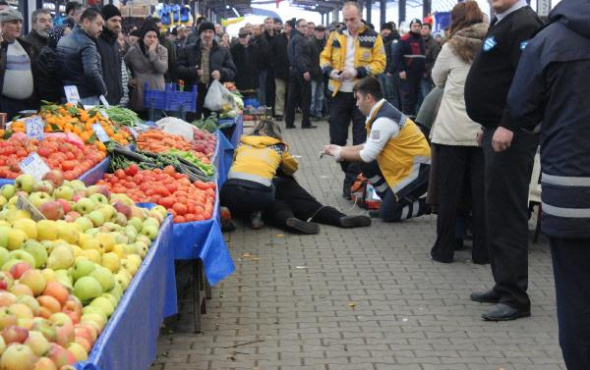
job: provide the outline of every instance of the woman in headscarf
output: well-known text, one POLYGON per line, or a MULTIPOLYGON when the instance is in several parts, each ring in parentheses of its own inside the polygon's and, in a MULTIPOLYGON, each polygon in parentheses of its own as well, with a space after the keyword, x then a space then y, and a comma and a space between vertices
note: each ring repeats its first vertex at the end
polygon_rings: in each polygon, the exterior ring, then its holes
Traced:
POLYGON ((67 36, 71 31, 69 25, 53 27, 49 32, 48 45, 43 47, 40 51, 38 57, 37 62, 36 85, 38 96, 43 100, 55 103, 59 103, 62 96, 64 96, 63 85, 60 76, 60 71, 55 50, 59 41, 62 37, 67 36))
POLYGON ((141 37, 136 46, 131 47, 125 56, 124 60, 131 70, 133 75, 133 82, 131 83, 134 87, 130 100, 130 108, 138 112, 149 110, 150 106, 144 106, 144 91, 146 83, 149 89, 164 90, 165 86, 164 74, 168 71, 168 52, 166 48, 159 44, 159 30, 155 23, 148 21, 143 26, 141 30, 141 37))

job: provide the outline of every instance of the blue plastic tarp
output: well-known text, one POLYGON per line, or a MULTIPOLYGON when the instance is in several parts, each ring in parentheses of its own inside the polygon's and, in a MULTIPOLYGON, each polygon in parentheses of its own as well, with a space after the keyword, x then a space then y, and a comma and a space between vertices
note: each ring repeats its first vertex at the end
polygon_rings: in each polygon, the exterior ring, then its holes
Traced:
POLYGON ((216 191, 216 199, 214 207, 214 213, 210 220, 181 223, 174 224, 173 231, 173 242, 175 258, 179 260, 202 259, 206 277, 210 285, 215 285, 222 280, 233 273, 235 267, 228 248, 226 244, 221 231, 219 211, 219 200, 218 191, 216 191))
POLYGON ((228 172, 231 166, 233 161, 234 147, 226 137, 225 135, 217 131, 217 136, 219 144, 218 149, 218 153, 216 153, 218 157, 216 165, 218 175, 217 178, 217 183, 218 187, 222 187, 226 180, 228 172))
MULTIPOLYGON (((110 163, 110 157, 107 157, 100 162, 95 166, 80 176, 79 179, 87 186, 93 185, 101 179, 102 179, 108 168, 110 163)), ((15 180, 11 179, 0 179, 0 186, 7 184, 14 184, 15 180)))
POLYGON ((244 127, 243 126, 243 115, 241 114, 236 118, 236 122, 230 141, 235 149, 238 145, 241 137, 243 134, 244 127))
POLYGON ((138 370, 144 370, 149 368, 157 356, 157 340, 163 319, 177 313, 177 306, 176 285, 174 263, 174 250, 171 244, 173 227, 172 218, 169 214, 162 226, 159 234, 130 284, 118 306, 90 352, 88 360, 76 364, 76 370, 111 370, 115 369, 138 370))

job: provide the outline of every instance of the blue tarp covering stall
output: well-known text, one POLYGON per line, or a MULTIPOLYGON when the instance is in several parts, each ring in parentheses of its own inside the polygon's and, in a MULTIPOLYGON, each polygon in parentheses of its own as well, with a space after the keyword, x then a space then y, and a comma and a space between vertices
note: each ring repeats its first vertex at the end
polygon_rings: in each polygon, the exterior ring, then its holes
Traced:
POLYGON ((156 358, 157 352, 157 340, 163 319, 177 313, 177 302, 174 263, 174 250, 171 245, 172 237, 172 218, 170 214, 163 223, 159 234, 130 284, 118 306, 105 328, 94 345, 88 360, 76 364, 76 370, 110 370, 114 369, 141 370, 148 369, 156 358))

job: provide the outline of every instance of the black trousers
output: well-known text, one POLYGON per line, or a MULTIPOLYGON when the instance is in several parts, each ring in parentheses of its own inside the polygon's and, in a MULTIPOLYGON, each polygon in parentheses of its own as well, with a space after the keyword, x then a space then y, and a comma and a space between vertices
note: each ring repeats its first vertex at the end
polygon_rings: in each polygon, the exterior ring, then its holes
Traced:
POLYGON ((6 118, 7 122, 11 121, 15 116, 19 115, 19 112, 24 110, 39 109, 39 104, 34 104, 33 99, 17 100, 5 97, 0 94, 0 107, 1 111, 7 114, 6 118))
POLYGON ((266 99, 265 106, 271 107, 273 110, 273 114, 274 116, 275 94, 276 89, 275 86, 275 81, 274 72, 271 67, 267 69, 266 92, 266 99))
POLYGON ((426 202, 426 195, 428 187, 428 182, 430 165, 426 164, 421 165, 415 180, 411 182, 401 189, 395 194, 386 182, 376 160, 372 162, 362 164, 362 170, 363 174, 373 186, 382 201, 379 212, 381 219, 385 222, 397 222, 412 218, 418 217, 427 213, 428 209, 426 202))
POLYGON ((559 340, 565 362, 568 370, 579 370, 590 369, 590 242, 590 238, 580 239, 564 239, 551 237, 550 242, 551 246, 555 281, 557 310, 559 327, 559 340))
POLYGON ((482 149, 478 147, 441 145, 435 144, 436 149, 438 170, 441 175, 436 178, 438 199, 437 238, 431 252, 432 256, 438 260, 452 262, 455 248, 457 219, 460 215, 462 199, 466 192, 470 193, 471 197, 473 227, 473 243, 472 258, 475 263, 489 263, 489 253, 485 235, 484 170, 484 154, 482 149))
MULTIPOLYGON (((355 98, 353 93, 338 92, 335 96, 330 99, 330 116, 329 121, 330 143, 342 146, 347 144, 350 123, 352 122, 353 145, 363 144, 366 140, 367 136, 365 122, 365 117, 357 107, 355 98)), ((345 174, 345 179, 352 183, 361 171, 360 163, 356 163, 343 161, 340 166, 345 174)))
POLYGON ((322 205, 310 194, 292 177, 277 177, 272 181, 275 188, 275 202, 265 210, 264 217, 266 222, 277 227, 289 229, 286 223, 287 219, 294 217, 304 221, 308 221, 335 226, 340 226, 339 220, 346 215, 332 207, 322 205))
POLYGON ((296 70, 291 70, 290 75, 288 89, 288 99, 286 104, 287 106, 285 117, 286 127, 294 127, 295 111, 298 106, 302 109, 302 127, 309 126, 311 125, 310 116, 311 94, 311 81, 305 81, 301 73, 296 70))
POLYGON ((232 215, 243 216, 248 216, 252 213, 262 211, 273 203, 275 190, 273 186, 266 186, 252 181, 233 179, 228 179, 224 184, 220 193, 220 204, 228 208, 232 213, 232 215))
POLYGON ((528 194, 534 157, 538 143, 538 136, 522 131, 515 131, 511 146, 504 152, 495 152, 492 147, 492 139, 495 129, 486 129, 484 133, 483 146, 485 158, 485 210, 488 241, 490 248, 491 266, 495 284, 494 289, 501 297, 500 302, 519 309, 530 309, 530 300, 527 294, 528 282, 528 194))
POLYGON ((400 79, 400 90, 402 106, 402 111, 404 114, 413 118, 416 116, 416 107, 421 87, 421 76, 414 76, 408 74, 405 80, 400 79))
POLYGON ((204 104, 208 89, 208 85, 201 83, 197 83, 197 106, 196 113, 187 115, 191 119, 201 119, 202 116, 206 118, 211 115, 211 110, 204 108, 204 104))

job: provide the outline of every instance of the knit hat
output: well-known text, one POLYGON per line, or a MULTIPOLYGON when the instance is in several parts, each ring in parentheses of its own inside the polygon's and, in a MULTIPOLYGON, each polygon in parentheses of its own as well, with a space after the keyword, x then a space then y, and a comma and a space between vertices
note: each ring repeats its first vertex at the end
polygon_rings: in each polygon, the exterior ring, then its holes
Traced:
POLYGON ((56 48, 59 41, 62 37, 64 32, 65 26, 55 26, 47 33, 49 34, 48 41, 48 45, 53 48, 56 48))
POLYGON ((208 21, 203 21, 199 26, 198 32, 199 36, 203 31, 208 30, 212 30, 214 33, 215 31, 215 27, 213 23, 208 21))
POLYGON ((141 30, 135 29, 137 30, 134 30, 130 32, 129 36, 133 36, 141 38, 142 37, 142 33, 141 30))
POLYGON ((412 19, 414 20, 410 21, 409 27, 410 25, 410 29, 414 23, 417 23, 421 25, 422 27, 422 21, 419 19, 412 19))
POLYGON ((101 12, 104 19, 106 21, 111 18, 117 16, 121 16, 119 9, 115 6, 111 4, 106 4, 108 5, 103 6, 101 12))
POLYGON ((22 15, 18 10, 12 8, 8 8, 3 10, 0 12, 0 22, 9 22, 17 20, 23 21, 24 19, 22 15))
POLYGON ((388 22, 381 25, 381 30, 385 30, 385 29, 389 30, 393 32, 394 30, 393 24, 392 24, 388 22))
POLYGON ((317 31, 326 31, 326 27, 322 25, 318 25, 316 26, 315 26, 314 30, 317 31))
POLYGON ((156 24, 150 20, 147 20, 143 25, 140 31, 141 34, 140 37, 142 40, 148 32, 152 31, 156 32, 158 38, 160 37, 160 33, 158 28, 156 24))

